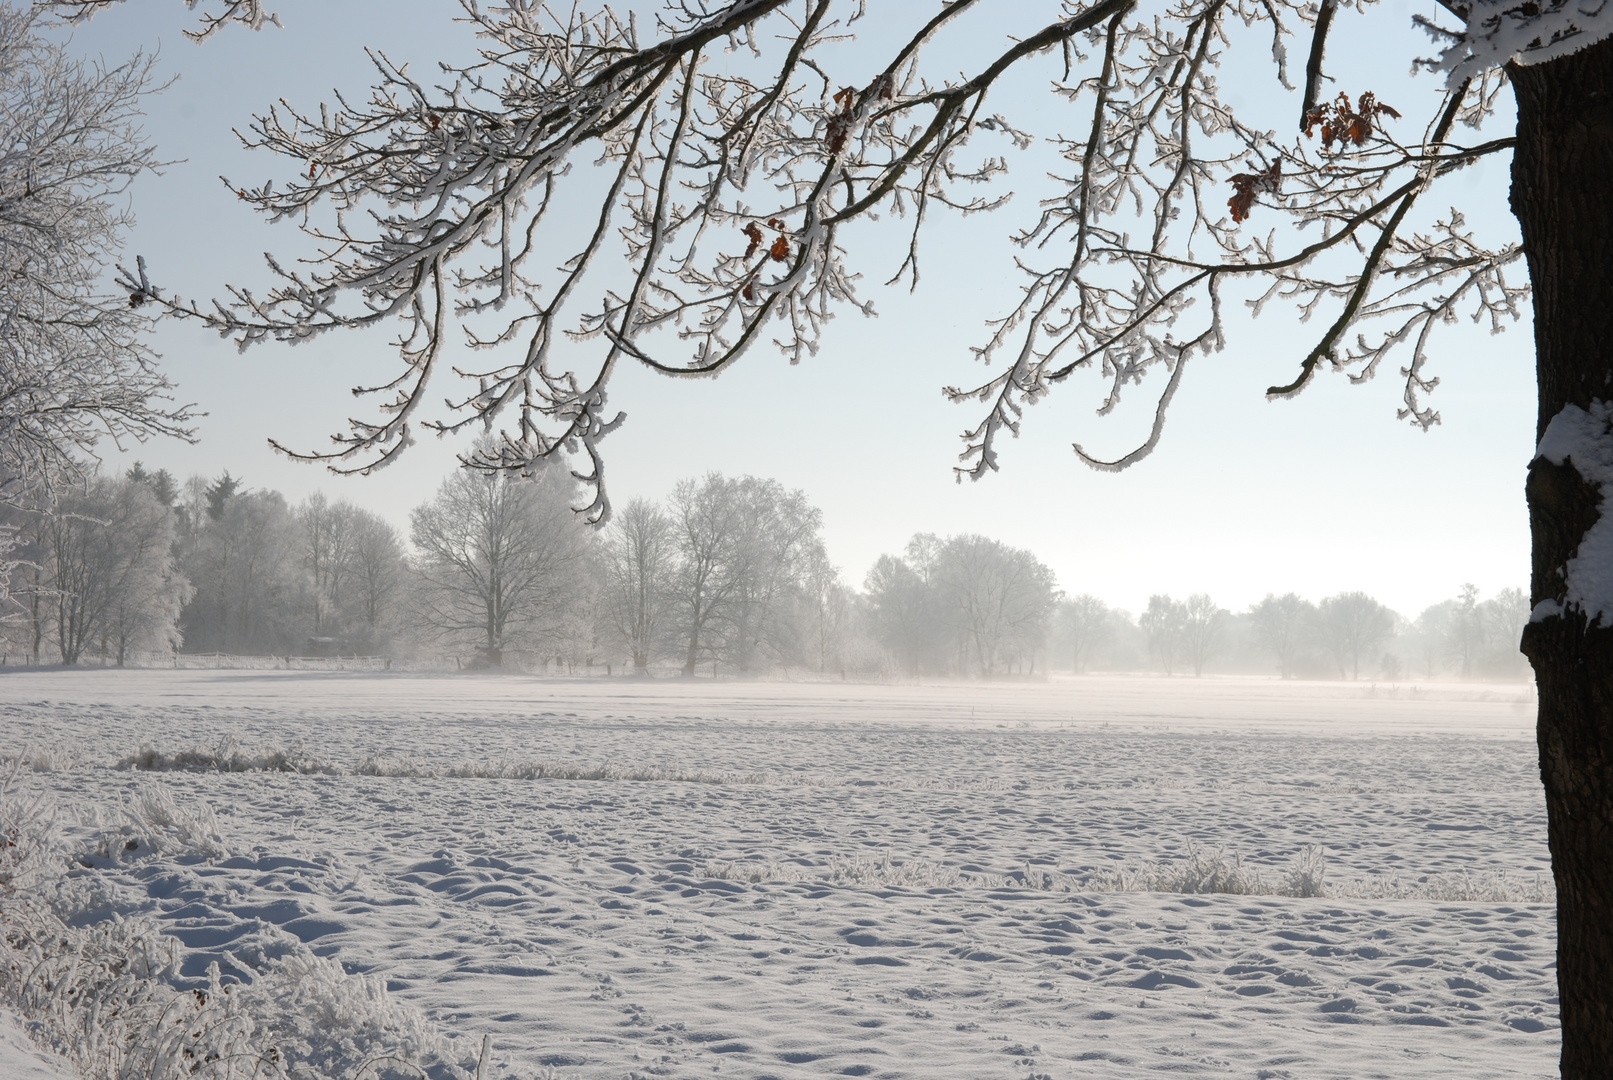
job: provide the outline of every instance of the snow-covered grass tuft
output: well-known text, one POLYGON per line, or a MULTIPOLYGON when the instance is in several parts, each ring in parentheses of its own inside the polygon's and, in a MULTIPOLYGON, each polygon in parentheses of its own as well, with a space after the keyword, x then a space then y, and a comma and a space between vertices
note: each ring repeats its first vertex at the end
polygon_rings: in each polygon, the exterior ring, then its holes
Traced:
POLYGON ((198 798, 181 804, 169 789, 157 784, 146 784, 114 814, 108 816, 99 806, 91 809, 91 824, 95 838, 90 844, 89 856, 116 862, 157 854, 193 855, 206 859, 228 858, 229 854, 211 806, 198 798))
POLYGON ((1316 845, 1307 845, 1293 859, 1285 874, 1286 889, 1283 894, 1298 897, 1321 897, 1329 895, 1325 885, 1326 863, 1323 849, 1316 845))
POLYGON ((1289 895, 1283 887, 1288 882, 1283 878, 1271 878, 1257 868, 1246 865, 1240 855, 1228 856, 1223 849, 1208 850, 1190 844, 1185 859, 1146 864, 1130 864, 1111 870, 1101 870, 1084 879, 1081 891, 1105 892, 1218 893, 1240 895, 1289 895))
POLYGON ((1326 895, 1347 898, 1382 900, 1415 899, 1443 902, 1474 902, 1540 904, 1551 904, 1556 902, 1555 886, 1549 879, 1540 874, 1526 879, 1503 872, 1489 873, 1455 873, 1431 875, 1410 882, 1395 878, 1369 877, 1351 879, 1329 890, 1326 895))
POLYGON ((296 745, 289 748, 272 747, 244 748, 232 738, 225 738, 213 747, 192 747, 173 753, 164 753, 148 745, 120 760, 115 767, 121 770, 217 772, 233 773, 250 772, 276 772, 335 775, 341 770, 296 745))
POLYGON ((881 858, 834 858, 817 865, 762 860, 708 861, 703 868, 705 878, 754 884, 771 883, 825 882, 844 885, 903 888, 996 888, 1013 887, 1015 879, 1005 876, 964 872, 952 867, 923 860, 911 860, 896 864, 888 852, 881 858))
POLYGON ((144 839, 147 846, 158 853, 177 851, 194 853, 207 858, 227 858, 229 854, 215 816, 210 806, 199 798, 181 806, 169 788, 152 784, 142 788, 124 812, 131 827, 144 839))
POLYGON ((551 779, 581 781, 667 782, 724 785, 765 785, 796 782, 790 776, 764 772, 719 772, 651 767, 624 767, 611 764, 577 765, 539 759, 502 759, 490 762, 463 762, 450 766, 435 766, 409 758, 381 757, 372 756, 363 760, 355 771, 357 775, 396 778, 451 778, 529 780, 551 779))
POLYGON ((863 886, 993 890, 1018 889, 1067 893, 1156 892, 1169 893, 1208 893, 1321 896, 1325 864, 1320 849, 1307 846, 1283 875, 1267 874, 1218 849, 1211 852, 1189 844, 1187 858, 1156 863, 1133 864, 1083 875, 1046 871, 1026 866, 1021 872, 1006 874, 969 871, 920 859, 896 863, 888 852, 883 858, 831 859, 819 865, 751 860, 706 862, 705 876, 750 883, 819 881, 863 886))
POLYGON ((19 765, 22 770, 34 772, 71 772, 82 765, 82 756, 75 748, 57 744, 43 747, 25 747, 20 751, 0 753, 0 769, 19 765))
MULTIPOLYGON (((232 1058, 246 1064, 284 1065, 283 1071, 265 1070, 269 1075, 284 1075, 294 1080, 398 1075, 416 1077, 423 1071, 416 1063, 437 1064, 437 1072, 461 1076, 465 1069, 452 1063, 447 1042, 418 1009, 392 999, 380 978, 347 974, 335 960, 308 955, 289 955, 249 984, 221 985, 215 965, 209 972, 209 987, 177 999, 187 1023, 159 1025, 159 1036, 142 1046, 146 1060, 181 1059, 224 1062, 232 1058)), ((222 1078, 248 1070, 220 1068, 214 1073, 222 1078)))
POLYGON ((1500 874, 1440 874, 1411 882, 1382 878, 1358 878, 1330 885, 1326 883, 1326 861, 1322 847, 1307 844, 1281 873, 1247 864, 1239 855, 1189 845, 1185 858, 1151 863, 1134 863, 1081 875, 1026 868, 1011 874, 968 871, 920 859, 896 862, 888 852, 882 858, 832 858, 820 864, 764 860, 707 861, 703 867, 704 877, 751 884, 819 882, 858 886, 931 889, 1022 889, 1061 893, 1156 893, 1258 895, 1311 898, 1414 899, 1455 902, 1550 903, 1556 898, 1551 882, 1538 878, 1527 881, 1500 874))
MULTIPOLYGON (((57 850, 56 833, 44 802, 19 796, 13 774, 0 784, 0 827, 7 841, 0 854, 0 1003, 18 1010, 33 1040, 66 1057, 86 1080, 223 1080, 256 1076, 284 1080, 464 1080, 481 1072, 474 1061, 457 1058, 449 1043, 417 1008, 392 998, 377 977, 347 974, 338 963, 300 949, 267 964, 249 983, 225 983, 213 964, 205 987, 178 989, 181 950, 151 917, 115 914, 85 923, 78 905, 86 890, 63 887, 67 853, 57 850)), ((123 808, 124 827, 102 843, 121 855, 130 839, 156 850, 223 853, 215 820, 206 806, 178 804, 165 789, 152 786, 123 808)))

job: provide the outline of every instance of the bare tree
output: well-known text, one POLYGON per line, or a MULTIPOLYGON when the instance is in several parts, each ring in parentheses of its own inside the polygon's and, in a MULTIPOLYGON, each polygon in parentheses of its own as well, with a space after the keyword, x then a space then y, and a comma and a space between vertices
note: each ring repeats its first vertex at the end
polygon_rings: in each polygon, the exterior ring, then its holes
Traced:
POLYGON ((1228 613, 1217 606, 1207 593, 1192 594, 1183 606, 1181 628, 1183 652, 1193 668, 1195 677, 1200 677, 1207 663, 1219 653, 1224 643, 1223 638, 1228 613))
POLYGON ((789 614, 821 549, 821 515, 800 491, 788 491, 775 481, 752 477, 728 478, 712 472, 700 481, 686 480, 676 485, 669 502, 677 560, 675 603, 681 624, 685 675, 693 675, 702 659, 721 659, 745 674, 773 662, 787 662, 798 651, 789 614))
POLYGON ((944 637, 944 628, 937 595, 929 578, 930 562, 922 557, 922 537, 915 537, 909 548, 910 559, 885 554, 878 558, 866 577, 864 587, 869 600, 869 618, 873 635, 906 674, 916 677, 940 661, 939 655, 944 637))
POLYGON ((192 651, 215 651, 262 655, 295 653, 303 643, 303 614, 307 609, 309 583, 300 560, 301 530, 292 512, 278 491, 240 491, 239 482, 226 474, 205 489, 204 508, 191 536, 183 544, 182 568, 195 586, 195 594, 185 609, 183 621, 186 648, 192 651))
POLYGON ((1485 661, 1488 671, 1498 675, 1527 676, 1527 667, 1519 646, 1522 634, 1529 622, 1531 610, 1527 594, 1516 588, 1507 588, 1499 591, 1482 605, 1482 618, 1485 625, 1488 644, 1485 661))
POLYGON ((398 625, 407 572, 404 549, 396 529, 377 515, 358 509, 353 515, 349 570, 344 598, 348 617, 355 625, 364 646, 372 651, 385 645, 398 625))
POLYGON ((821 538, 822 516, 801 490, 789 491, 776 481, 748 476, 740 478, 730 490, 738 504, 739 533, 733 547, 732 592, 717 613, 724 626, 727 659, 742 674, 753 673, 774 662, 787 662, 802 651, 794 635, 795 626, 789 615, 795 601, 800 600, 808 572, 824 557, 821 538))
POLYGON ((1082 594, 1061 602, 1058 611, 1058 623, 1066 654, 1070 657, 1072 671, 1078 673, 1086 670, 1097 650, 1105 645, 1112 637, 1111 611, 1105 603, 1091 594, 1082 594))
POLYGON ((411 539, 418 553, 420 619, 443 640, 475 649, 478 663, 502 667, 506 651, 515 647, 539 648, 548 640, 547 629, 563 624, 575 579, 582 569, 588 539, 567 509, 573 484, 560 469, 543 469, 532 479, 459 470, 443 482, 434 498, 411 513, 411 539))
POLYGON ((0 494, 32 477, 79 470, 75 456, 89 451, 101 437, 123 442, 165 435, 191 439, 192 406, 173 404, 170 383, 156 368, 154 355, 141 339, 151 321, 127 292, 108 294, 101 280, 133 220, 120 204, 130 182, 157 164, 138 127, 141 100, 153 87, 153 58, 141 55, 112 67, 70 59, 61 44, 40 37, 33 12, 0 4, 0 482, 0 494))
POLYGON ((3 590, 3 601, 0 605, 0 634, 4 634, 6 653, 22 653, 32 664, 39 662, 48 617, 43 562, 42 531, 47 519, 44 511, 49 507, 49 494, 38 481, 17 483, 0 502, 0 586, 3 590))
POLYGON ((734 491, 734 482, 712 472, 700 482, 685 480, 676 485, 669 500, 677 554, 676 602, 682 627, 683 676, 690 677, 712 646, 709 631, 715 630, 715 617, 729 601, 738 584, 736 548, 741 530, 741 507, 734 491))
POLYGON ((1326 598, 1320 603, 1318 625, 1323 640, 1338 667, 1340 676, 1358 680, 1362 657, 1370 658, 1383 643, 1393 636, 1396 617, 1390 609, 1363 592, 1353 591, 1326 598))
POLYGON ((172 552, 175 533, 171 514, 143 484, 94 476, 78 491, 60 491, 42 518, 41 547, 58 651, 63 664, 77 664, 89 649, 101 644, 103 655, 110 644, 121 667, 131 647, 178 645, 176 624, 189 584, 175 569, 172 552))
POLYGON ((1450 627, 1452 611, 1456 605, 1455 601, 1447 600, 1431 606, 1420 613, 1411 625, 1411 633, 1414 640, 1416 654, 1426 678, 1434 678, 1447 659, 1448 651, 1447 637, 1450 627))
POLYGON ((315 636, 324 636, 333 629, 338 629, 343 606, 343 590, 354 560, 356 537, 356 507, 345 501, 330 503, 322 492, 316 492, 306 498, 295 513, 304 535, 302 558, 310 581, 312 613, 312 631, 315 636))
POLYGON ((1281 678, 1287 679, 1295 677, 1297 663, 1306 652, 1316 634, 1318 615, 1315 605, 1292 592, 1279 596, 1269 594, 1249 611, 1256 641, 1276 657, 1281 678))
POLYGON ((1186 617, 1185 605, 1164 594, 1156 594, 1150 597, 1147 608, 1137 621, 1147 640, 1149 651, 1159 663, 1167 676, 1172 675, 1183 654, 1186 617))
POLYGON ((150 484, 131 478, 117 494, 117 511, 110 524, 120 532, 124 556, 103 641, 110 639, 117 667, 124 666, 130 653, 135 650, 178 651, 184 642, 179 629, 181 614, 195 590, 175 561, 176 523, 172 507, 161 498, 165 490, 159 479, 167 474, 159 472, 150 484))
POLYGON ((807 568, 803 576, 801 612, 807 623, 808 658, 820 675, 838 667, 843 675, 857 625, 857 596, 842 580, 839 569, 833 565, 820 546, 809 555, 807 568))
POLYGON ((333 502, 317 491, 296 508, 296 518, 302 529, 301 561, 308 581, 312 636, 338 639, 342 647, 374 649, 388 639, 405 575, 404 554, 396 530, 377 516, 344 499, 333 502))
POLYGON ((578 537, 583 543, 582 556, 569 576, 563 602, 529 639, 530 644, 544 650, 552 650, 569 673, 574 673, 579 666, 589 673, 595 665, 603 664, 610 668, 608 623, 603 610, 605 575, 598 543, 579 525, 578 537))
POLYGON ((1460 676, 1465 679, 1473 676, 1475 666, 1484 648, 1486 635, 1486 629, 1480 606, 1478 587, 1472 583, 1466 583, 1450 609, 1445 627, 1445 646, 1450 657, 1455 661, 1460 676))
POLYGON ((985 537, 972 534, 950 537, 937 554, 933 576, 943 614, 954 630, 960 649, 960 675, 972 670, 990 678, 1016 659, 1032 661, 1043 640, 1058 597, 1053 573, 1029 551, 1013 548, 985 537))
POLYGON ((665 645, 671 619, 676 551, 672 520, 653 503, 636 498, 613 519, 606 532, 602 551, 605 571, 603 609, 611 633, 628 652, 635 674, 648 675, 648 666, 665 645))

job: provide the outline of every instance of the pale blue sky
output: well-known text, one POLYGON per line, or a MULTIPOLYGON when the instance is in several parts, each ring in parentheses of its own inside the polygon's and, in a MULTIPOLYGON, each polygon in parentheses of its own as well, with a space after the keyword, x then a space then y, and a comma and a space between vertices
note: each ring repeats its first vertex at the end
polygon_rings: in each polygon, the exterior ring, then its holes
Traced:
MULTIPOLYGON (((677 479, 713 469, 770 476, 807 491, 824 512, 831 554, 856 584, 879 553, 899 549, 914 531, 977 531, 1036 551, 1070 592, 1090 592, 1135 611, 1151 592, 1209 591, 1222 605, 1241 609, 1269 591, 1295 590, 1313 597, 1363 587, 1409 616, 1473 580, 1486 592, 1527 582, 1527 522, 1521 489, 1533 442, 1534 383, 1528 322, 1497 338, 1465 324, 1447 329, 1436 349, 1442 426, 1425 435, 1394 418, 1401 387, 1392 370, 1364 387, 1327 375, 1296 401, 1266 402, 1264 387, 1288 379, 1315 332, 1279 308, 1234 335, 1227 350, 1190 366, 1158 453, 1123 475, 1093 473, 1069 451, 1075 440, 1098 452, 1124 452, 1143 425, 1150 402, 1134 387, 1127 415, 1097 419, 1098 385, 1073 379, 1028 414, 1024 438, 1002 444, 1002 472, 976 485, 951 481, 958 435, 978 414, 943 401, 938 387, 979 378, 967 348, 1012 298, 1011 248, 1000 239, 1024 218, 1006 214, 944 224, 931 238, 924 282, 916 296, 877 286, 890 271, 871 264, 865 278, 880 318, 841 317, 832 324, 820 355, 796 368, 761 350, 719 380, 680 383, 624 369, 611 398, 630 418, 605 444, 614 499, 663 495, 677 479)), ((451 23, 452 0, 276 0, 286 28, 253 34, 234 28, 200 48, 180 37, 191 18, 176 0, 133 0, 75 33, 75 48, 119 60, 136 46, 161 49, 163 69, 180 79, 151 102, 147 131, 174 165, 132 192, 139 223, 128 252, 144 254, 161 284, 187 296, 219 295, 225 282, 263 286, 262 251, 295 246, 291 226, 267 227, 225 191, 218 175, 253 184, 286 174, 287 163, 241 152, 229 130, 282 94, 303 106, 367 86, 365 44, 422 67, 469 38, 451 23)), ((148 444, 132 455, 182 476, 228 469, 252 487, 276 487, 294 501, 318 488, 376 510, 406 529, 408 510, 435 490, 460 446, 427 438, 399 464, 371 478, 342 479, 273 455, 265 440, 318 448, 354 408, 346 389, 390 368, 386 333, 330 337, 301 348, 265 345, 246 353, 191 325, 166 325, 156 341, 183 397, 207 409, 198 446, 148 444)), ((1428 51, 1427 39, 1409 29, 1412 5, 1403 1, 1340 14, 1345 25, 1329 56, 1343 89, 1377 88, 1392 103, 1426 103, 1430 79, 1404 84, 1410 57, 1428 51)), ((1478 219, 1505 229, 1506 166, 1498 160, 1460 176, 1448 190, 1478 219)), ((1240 74, 1224 73, 1235 101, 1240 74)))

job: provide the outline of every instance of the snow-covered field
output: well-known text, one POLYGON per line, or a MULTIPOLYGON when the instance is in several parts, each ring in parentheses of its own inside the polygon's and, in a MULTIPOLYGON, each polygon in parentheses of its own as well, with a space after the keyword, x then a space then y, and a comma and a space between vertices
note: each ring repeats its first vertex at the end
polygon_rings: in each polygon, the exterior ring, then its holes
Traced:
POLYGON ((150 915, 183 947, 182 977, 202 981, 210 963, 246 982, 287 959, 327 957, 385 982, 393 999, 422 1008, 464 1061, 491 1035, 488 1076, 997 1077, 1505 1077, 1554 1075, 1558 1049, 1548 857, 1527 687, 1385 686, 1111 677, 1000 685, 880 686, 197 671, 0 673, 0 754, 26 761, 25 788, 54 795, 71 842, 100 838, 110 856, 85 860, 99 912, 150 915), (1256 890, 1242 894, 1139 891, 1209 885, 1256 890), (104 845, 117 823, 145 846, 104 845))

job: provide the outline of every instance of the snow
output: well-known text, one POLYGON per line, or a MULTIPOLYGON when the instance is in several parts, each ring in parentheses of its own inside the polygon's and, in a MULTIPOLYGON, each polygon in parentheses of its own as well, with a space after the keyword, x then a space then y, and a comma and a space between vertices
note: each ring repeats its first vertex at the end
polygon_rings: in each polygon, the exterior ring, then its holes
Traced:
POLYGON ((1047 683, 906 686, 170 671, 7 673, 0 677, 0 753, 25 762, 24 784, 59 800, 67 841, 104 852, 73 879, 104 913, 151 920, 179 944, 178 985, 204 985, 210 963, 269 1003, 286 1001, 292 968, 318 973, 324 1001, 343 1002, 342 977, 368 986, 365 1011, 426 1047, 430 1033, 398 1017, 420 1009, 462 1064, 491 1036, 488 1077, 759 1076, 999 1077, 1286 1076, 1550 1077, 1556 1068, 1555 932, 1529 690, 1523 686, 1326 684, 1095 676, 1047 683), (1108 891, 1184 885, 1208 867, 1263 894, 1108 891), (1309 855, 1324 850, 1328 896, 1283 895, 1309 855))
POLYGON ((0 1075, 9 1080, 79 1080, 75 1072, 66 1060, 42 1051, 29 1040, 20 1019, 11 1011, 0 1006, 0 1075))
POLYGON ((1448 84, 1454 89, 1466 78, 1476 77, 1484 71, 1511 62, 1527 65, 1545 63, 1584 49, 1613 34, 1613 0, 1545 0, 1541 3, 1524 3, 1519 0, 1474 0, 1463 32, 1457 36, 1438 29, 1425 20, 1417 20, 1440 37, 1453 39, 1434 66, 1449 73, 1448 84))
POLYGON ((1573 404, 1566 405, 1548 424, 1537 449, 1537 458, 1558 466, 1569 463, 1586 482, 1597 487, 1602 496, 1598 504, 1598 518, 1581 539, 1576 554, 1562 569, 1565 589, 1562 599, 1542 601, 1532 610, 1531 621, 1541 621, 1562 614, 1564 610, 1581 610, 1591 626, 1599 621, 1613 625, 1613 521, 1606 512, 1608 487, 1613 483, 1613 403, 1593 400, 1588 411, 1573 404))

